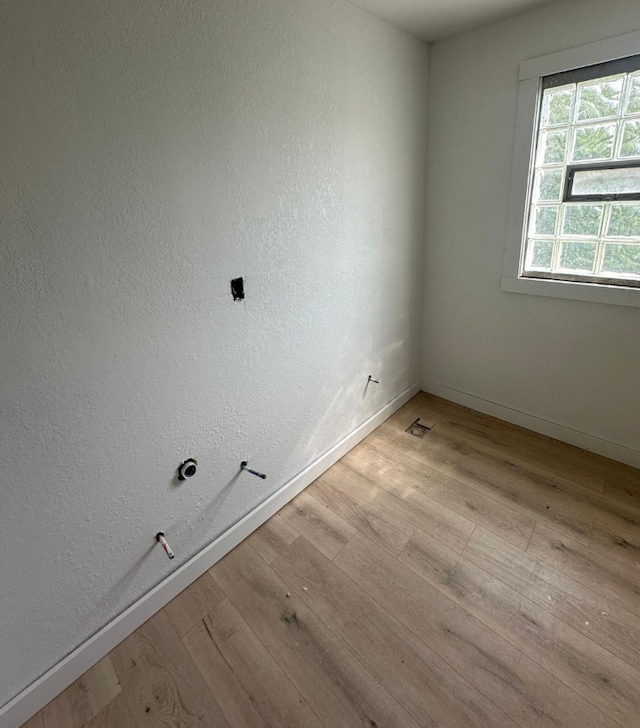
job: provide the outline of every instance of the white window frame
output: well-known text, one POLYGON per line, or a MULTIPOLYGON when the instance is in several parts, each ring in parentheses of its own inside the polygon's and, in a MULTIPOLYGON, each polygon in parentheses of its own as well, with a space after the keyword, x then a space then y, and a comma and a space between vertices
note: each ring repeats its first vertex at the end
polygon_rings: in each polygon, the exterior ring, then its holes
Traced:
POLYGON ((640 307, 640 289, 606 284, 531 278, 521 276, 530 204, 530 180, 534 162, 542 77, 622 58, 640 53, 640 30, 597 42, 527 60, 521 63, 516 128, 512 165, 507 224, 507 235, 504 256, 501 286, 502 291, 640 307))

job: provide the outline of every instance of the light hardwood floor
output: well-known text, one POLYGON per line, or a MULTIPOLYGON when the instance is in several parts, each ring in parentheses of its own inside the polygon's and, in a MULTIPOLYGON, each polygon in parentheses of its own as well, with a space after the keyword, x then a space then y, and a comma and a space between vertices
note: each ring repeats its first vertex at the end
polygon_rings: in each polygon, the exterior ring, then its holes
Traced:
POLYGON ((368 728, 640 727, 640 471, 426 395, 418 395, 281 511, 27 723, 28 728, 189 728, 368 728), (421 439, 404 431, 418 418, 433 429, 421 439))

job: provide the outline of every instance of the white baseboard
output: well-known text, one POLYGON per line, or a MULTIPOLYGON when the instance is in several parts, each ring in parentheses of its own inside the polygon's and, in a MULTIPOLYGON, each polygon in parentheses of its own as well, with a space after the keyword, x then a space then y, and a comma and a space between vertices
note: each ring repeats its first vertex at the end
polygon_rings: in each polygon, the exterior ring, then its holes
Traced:
POLYGON ((422 380, 422 390, 428 393, 536 432, 629 465, 640 468, 640 451, 629 448, 606 440, 508 407, 449 387, 429 380, 422 380))
POLYGON ((386 405, 237 523, 164 580, 0 709, 0 728, 18 728, 152 616, 242 541, 355 446, 391 415, 420 391, 420 382, 416 382, 386 405))

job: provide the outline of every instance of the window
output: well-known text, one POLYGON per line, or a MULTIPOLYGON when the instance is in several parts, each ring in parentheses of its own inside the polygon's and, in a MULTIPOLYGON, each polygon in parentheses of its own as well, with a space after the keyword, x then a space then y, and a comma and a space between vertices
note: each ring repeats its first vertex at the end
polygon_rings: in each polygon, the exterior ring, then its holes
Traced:
POLYGON ((506 290, 640 306, 640 54, 640 32, 523 62, 513 166, 507 247, 502 288, 506 290))
POLYGON ((611 285, 640 286, 640 55, 622 60, 544 77, 541 82, 540 106, 528 225, 522 274, 527 277, 574 281, 605 282, 611 285))

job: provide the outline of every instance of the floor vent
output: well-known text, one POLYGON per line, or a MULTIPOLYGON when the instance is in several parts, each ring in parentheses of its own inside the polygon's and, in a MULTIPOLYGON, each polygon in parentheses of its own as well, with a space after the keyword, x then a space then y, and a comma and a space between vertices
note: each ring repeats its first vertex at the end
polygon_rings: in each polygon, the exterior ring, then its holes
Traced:
POLYGON ((427 425, 420 424, 420 417, 415 422, 410 425, 405 431, 410 434, 420 438, 424 438, 429 432, 431 428, 426 426, 427 425))

